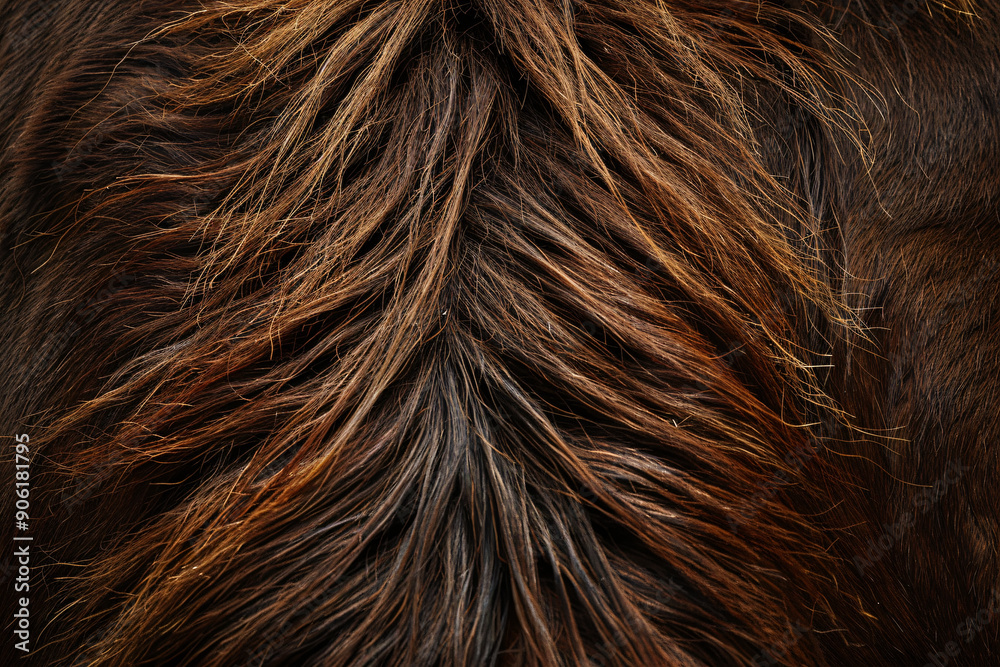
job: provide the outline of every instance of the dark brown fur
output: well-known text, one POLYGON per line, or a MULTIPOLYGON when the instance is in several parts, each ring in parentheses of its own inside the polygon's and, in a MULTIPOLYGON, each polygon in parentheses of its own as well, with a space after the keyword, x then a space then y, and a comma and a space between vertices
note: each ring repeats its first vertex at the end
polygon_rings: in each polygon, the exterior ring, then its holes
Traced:
MULTIPOLYGON (((0 329, 5 481, 13 478, 14 433, 31 436, 32 652, 15 651, 10 612, 0 662, 48 665, 828 665, 996 664, 1000 659, 1000 493, 997 482, 1000 273, 1000 12, 995 6, 917 2, 746 3, 633 0, 269 0, 225 2, 0 1, 0 329)), ((14 496, 3 487, 3 544, 9 545, 14 496)))

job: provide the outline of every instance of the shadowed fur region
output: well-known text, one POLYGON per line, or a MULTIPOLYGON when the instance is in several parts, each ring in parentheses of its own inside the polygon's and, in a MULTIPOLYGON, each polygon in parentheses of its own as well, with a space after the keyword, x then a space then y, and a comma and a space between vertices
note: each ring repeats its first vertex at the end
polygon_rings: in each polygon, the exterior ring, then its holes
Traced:
POLYGON ((996 412, 1000 372, 1000 6, 982 2, 590 0, 0 0, 0 429, 4 480, 13 480, 15 433, 30 436, 30 521, 15 533, 13 483, 3 491, 2 541, 31 534, 31 651, 16 649, 12 570, 5 570, 3 664, 129 666, 736 665, 986 665, 1000 662, 1000 418, 996 412))

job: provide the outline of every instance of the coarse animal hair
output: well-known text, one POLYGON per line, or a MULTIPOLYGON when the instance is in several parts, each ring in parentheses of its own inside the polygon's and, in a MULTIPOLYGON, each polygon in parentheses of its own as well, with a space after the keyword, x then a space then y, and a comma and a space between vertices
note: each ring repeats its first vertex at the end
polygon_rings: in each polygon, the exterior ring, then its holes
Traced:
MULTIPOLYGON (((2 436, 30 435, 31 665, 73 665, 910 665, 944 656, 954 664, 983 665, 999 659, 1000 529, 997 300, 1000 7, 962 2, 598 0, 57 0, 20 3, 0 1, 0 343, 2 436)), ((8 632, 0 662, 20 665, 8 632)), ((15 498, 4 490, 4 544, 15 498)))

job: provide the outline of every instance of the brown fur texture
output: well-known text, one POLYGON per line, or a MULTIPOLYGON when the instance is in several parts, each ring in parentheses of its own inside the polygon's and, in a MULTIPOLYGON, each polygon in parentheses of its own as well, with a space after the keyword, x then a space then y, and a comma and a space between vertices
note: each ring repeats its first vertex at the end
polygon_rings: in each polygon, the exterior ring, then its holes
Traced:
MULTIPOLYGON (((5 633, 0 662, 46 665, 834 665, 993 664, 1000 662, 998 455, 1000 104, 1000 12, 993 6, 922 1, 790 3, 659 0, 308 0, 0 2, 0 326, 3 436, 31 435, 32 649, 25 657, 5 633)), ((15 497, 4 490, 3 538, 8 545, 15 497)), ((13 479, 12 456, 4 455, 4 480, 13 479)))

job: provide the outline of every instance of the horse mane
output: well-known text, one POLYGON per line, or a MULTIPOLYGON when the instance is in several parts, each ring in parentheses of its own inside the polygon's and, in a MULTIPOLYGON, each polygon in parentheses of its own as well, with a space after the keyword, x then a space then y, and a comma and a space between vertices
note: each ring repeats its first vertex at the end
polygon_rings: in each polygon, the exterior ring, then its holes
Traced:
MULTIPOLYGON (((443 664, 759 664, 761 648, 779 646, 788 665, 836 665, 824 636, 876 627, 857 573, 832 551, 834 522, 859 501, 843 496, 854 482, 828 453, 862 437, 831 390, 830 355, 869 334, 840 297, 839 228, 821 223, 825 192, 815 138, 835 136, 867 157, 848 88, 856 86, 828 29, 802 11, 767 3, 659 1, 248 0, 237 2, 109 4, 64 62, 44 65, 54 76, 42 95, 19 107, 6 147, 13 160, 0 199, 3 245, 14 249, 0 276, 34 343, 17 340, 4 369, 30 369, 26 390, 2 414, 30 414, 39 504, 35 542, 46 543, 42 656, 52 664, 443 664), (776 144, 802 166, 790 182, 775 176, 766 161, 776 144)), ((64 32, 85 3, 70 2, 64 32)))

